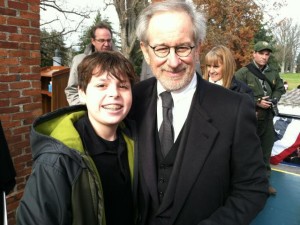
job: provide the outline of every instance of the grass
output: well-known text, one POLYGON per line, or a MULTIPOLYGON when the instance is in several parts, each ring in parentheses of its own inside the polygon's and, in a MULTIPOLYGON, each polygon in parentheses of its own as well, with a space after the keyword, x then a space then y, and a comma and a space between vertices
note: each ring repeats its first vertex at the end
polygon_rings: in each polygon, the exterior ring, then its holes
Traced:
POLYGON ((284 80, 282 81, 287 81, 288 83, 288 91, 292 90, 296 88, 297 88, 298 85, 300 85, 300 73, 284 73, 286 74, 281 74, 280 77, 284 80))

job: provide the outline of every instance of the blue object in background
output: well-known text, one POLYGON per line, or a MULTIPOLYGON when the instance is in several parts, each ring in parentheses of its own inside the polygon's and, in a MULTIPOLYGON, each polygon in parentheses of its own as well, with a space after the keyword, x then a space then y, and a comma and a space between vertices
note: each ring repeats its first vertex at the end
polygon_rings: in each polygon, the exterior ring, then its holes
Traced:
POLYGON ((48 91, 51 92, 52 92, 52 82, 51 80, 48 86, 48 91))

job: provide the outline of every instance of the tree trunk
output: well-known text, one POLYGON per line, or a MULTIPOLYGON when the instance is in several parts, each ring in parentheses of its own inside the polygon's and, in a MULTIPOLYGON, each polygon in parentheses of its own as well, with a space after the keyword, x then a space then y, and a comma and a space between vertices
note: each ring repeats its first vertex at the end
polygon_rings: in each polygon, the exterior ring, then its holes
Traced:
POLYGON ((118 15, 120 23, 120 28, 121 46, 121 50, 125 57, 129 58, 130 59, 131 58, 133 54, 131 54, 135 51, 136 41, 137 41, 135 33, 136 21, 139 13, 149 4, 147 0, 114 0, 114 4, 116 8, 116 11, 118 15))

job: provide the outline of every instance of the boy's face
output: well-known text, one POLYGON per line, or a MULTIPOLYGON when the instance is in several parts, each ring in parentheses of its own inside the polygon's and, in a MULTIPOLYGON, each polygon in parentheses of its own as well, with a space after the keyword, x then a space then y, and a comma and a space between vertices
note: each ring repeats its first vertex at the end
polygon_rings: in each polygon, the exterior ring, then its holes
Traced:
MULTIPOLYGON (((80 96, 86 104, 88 111, 88 115, 91 122, 94 128, 98 134, 97 130, 106 130, 111 127, 111 128, 116 129, 119 123, 125 118, 129 111, 131 107, 132 103, 132 95, 130 82, 127 78, 122 82, 118 80, 113 76, 109 76, 107 72, 100 75, 93 75, 87 87, 86 92, 79 90, 80 96)), ((93 73, 97 71, 96 68, 93 73)))

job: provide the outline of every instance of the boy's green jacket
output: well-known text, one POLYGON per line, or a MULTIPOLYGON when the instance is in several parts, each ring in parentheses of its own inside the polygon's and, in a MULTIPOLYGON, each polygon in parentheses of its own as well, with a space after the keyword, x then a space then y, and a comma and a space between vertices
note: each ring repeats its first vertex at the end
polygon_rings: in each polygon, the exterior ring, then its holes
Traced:
MULTIPOLYGON (((76 121, 86 113, 86 107, 82 105, 68 107, 46 114, 40 117, 33 123, 30 134, 32 154, 34 162, 32 169, 32 173, 27 182, 23 197, 17 210, 17 224, 22 224, 31 225, 35 224, 52 225, 75 225, 79 224, 94 225, 105 225, 105 214, 103 194, 100 176, 92 159, 84 149, 79 135, 73 124, 76 121)), ((125 120, 120 125, 128 150, 128 157, 134 196, 137 188, 137 183, 135 179, 137 176, 136 151, 134 151, 134 127, 132 121, 125 120)))

